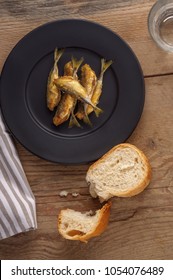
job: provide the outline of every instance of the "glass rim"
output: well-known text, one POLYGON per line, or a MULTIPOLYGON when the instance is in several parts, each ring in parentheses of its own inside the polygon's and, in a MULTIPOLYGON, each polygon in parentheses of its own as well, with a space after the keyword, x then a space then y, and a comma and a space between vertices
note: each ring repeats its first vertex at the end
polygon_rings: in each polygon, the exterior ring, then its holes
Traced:
POLYGON ((173 8, 173 1, 171 0, 166 1, 166 2, 162 0, 163 1, 159 1, 155 2, 153 6, 152 6, 148 15, 148 22, 147 20, 148 26, 148 30, 150 34, 150 35, 154 41, 161 49, 169 52, 173 52, 173 46, 168 44, 162 40, 157 29, 158 28, 159 30, 159 27, 157 25, 157 21, 159 17, 159 15, 163 13, 165 10, 165 6, 166 8, 166 9, 173 8))

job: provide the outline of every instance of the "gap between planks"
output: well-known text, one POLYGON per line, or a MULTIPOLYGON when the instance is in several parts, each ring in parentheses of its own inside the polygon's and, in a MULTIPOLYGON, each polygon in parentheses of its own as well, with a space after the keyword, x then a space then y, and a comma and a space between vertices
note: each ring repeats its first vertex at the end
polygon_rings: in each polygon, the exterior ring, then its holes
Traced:
POLYGON ((144 78, 148 79, 146 78, 151 78, 160 77, 169 76, 173 75, 173 72, 169 72, 171 73, 166 73, 151 75, 144 75, 144 78))

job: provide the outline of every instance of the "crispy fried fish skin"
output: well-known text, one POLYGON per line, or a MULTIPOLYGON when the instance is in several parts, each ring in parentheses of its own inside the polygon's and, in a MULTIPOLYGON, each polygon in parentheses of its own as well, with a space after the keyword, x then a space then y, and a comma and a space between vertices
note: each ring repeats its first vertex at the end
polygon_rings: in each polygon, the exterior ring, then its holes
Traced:
POLYGON ((64 69, 64 76, 71 76, 72 77, 74 73, 73 65, 71 60, 65 64, 64 69))
POLYGON ((76 80, 72 77, 68 76, 62 76, 55 80, 55 83, 58 88, 64 92, 68 92, 70 94, 75 96, 80 99, 87 97, 87 94, 85 88, 76 80))
POLYGON ((95 72, 93 71, 91 67, 87 64, 86 64, 82 66, 81 71, 81 83, 85 88, 90 99, 91 95, 92 97, 93 87, 95 86, 97 79, 95 72))
MULTIPOLYGON (((92 69, 88 64, 86 64, 82 66, 81 71, 81 83, 86 90, 87 94, 89 99, 91 99, 93 92, 94 89, 97 81, 97 78, 95 73, 92 69)), ((84 116, 86 117, 85 120, 90 126, 92 125, 90 121, 86 112, 87 112, 87 108, 89 105, 85 103, 80 103, 78 110, 78 111, 76 114, 77 118, 82 119, 84 118, 84 116)))
MULTIPOLYGON (((81 127, 81 126, 78 121, 74 113, 75 108, 77 103, 77 98, 76 96, 72 96, 73 98, 73 106, 71 108, 71 114, 69 124, 69 128, 74 127, 72 126, 76 126, 81 127)), ((83 57, 78 61, 76 58, 72 57, 72 61, 73 71, 74 71, 73 74, 73 78, 76 80, 78 80, 77 72, 84 59, 83 58, 83 57)))
POLYGON ((78 80, 77 72, 84 59, 83 60, 83 56, 80 60, 78 60, 72 56, 71 61, 67 62, 64 67, 64 76, 70 76, 77 80, 78 80))
POLYGON ((47 107, 52 111, 53 111, 55 107, 56 107, 60 100, 61 96, 60 89, 59 91, 54 83, 54 80, 58 78, 59 74, 58 68, 57 64, 64 51, 62 48, 62 50, 58 50, 57 47, 54 52, 54 65, 49 74, 47 85, 47 107))
MULTIPOLYGON (((66 93, 64 93, 59 103, 54 117, 53 120, 54 125, 58 126, 59 125, 63 123, 69 118, 70 114, 70 108, 72 108, 73 104, 73 96, 70 95, 66 93)), ((64 67, 64 75, 71 76, 73 76, 73 69, 72 62, 70 61, 66 63, 64 67)))
POLYGON ((59 103, 54 117, 53 120, 54 125, 58 126, 59 125, 65 122, 70 117, 71 109, 73 106, 73 100, 74 100, 73 96, 69 95, 68 93, 64 93, 62 96, 60 103, 59 103))
MULTIPOLYGON (((75 125, 80 126, 80 125, 77 120, 73 113, 75 105, 76 105, 76 97, 71 95, 66 92, 63 92, 61 100, 57 108, 55 115, 53 119, 53 123, 57 126, 68 120, 71 114, 70 122, 69 126, 71 126, 75 125)), ((82 57, 79 61, 72 57, 72 60, 65 64, 64 69, 64 75, 71 76, 75 77, 74 78, 74 79, 78 79, 77 75, 77 71, 83 61, 83 59, 82 57)))
POLYGON ((64 92, 68 93, 71 95, 77 96, 76 97, 77 99, 82 101, 86 103, 91 105, 94 109, 95 112, 97 116, 102 112, 102 110, 93 104, 87 95, 86 89, 81 85, 79 81, 76 80, 72 77, 66 76, 62 76, 64 77, 60 77, 56 80, 55 81, 56 86, 57 84, 58 89, 59 89, 64 92))
MULTIPOLYGON (((103 81, 103 77, 105 72, 110 66, 113 62, 112 60, 106 61, 106 60, 102 58, 101 61, 101 70, 99 79, 98 79, 93 92, 91 99, 92 102, 96 107, 99 102, 100 97, 102 92, 103 81)), ((87 108, 87 113, 88 115, 93 111, 93 107, 89 105, 87 108)))

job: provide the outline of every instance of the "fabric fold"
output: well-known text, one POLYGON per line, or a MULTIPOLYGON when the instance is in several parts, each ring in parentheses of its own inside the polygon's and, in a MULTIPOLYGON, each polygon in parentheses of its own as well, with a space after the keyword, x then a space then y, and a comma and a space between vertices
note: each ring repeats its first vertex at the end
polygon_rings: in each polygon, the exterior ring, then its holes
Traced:
POLYGON ((28 182, 13 142, 3 122, 2 116, 0 112, 0 240, 14 235, 18 233, 29 231, 37 228, 36 211, 36 207, 35 198, 28 182))

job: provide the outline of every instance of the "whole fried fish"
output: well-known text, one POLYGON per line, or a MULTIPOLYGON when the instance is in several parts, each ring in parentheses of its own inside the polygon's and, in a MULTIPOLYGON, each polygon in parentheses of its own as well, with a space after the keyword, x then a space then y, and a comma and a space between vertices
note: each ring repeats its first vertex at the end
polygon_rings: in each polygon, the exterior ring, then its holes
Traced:
POLYGON ((98 115, 103 112, 102 110, 93 104, 87 94, 87 93, 86 89, 82 86, 78 80, 76 80, 72 77, 66 76, 62 76, 55 80, 55 84, 57 85, 58 89, 62 91, 70 94, 70 95, 74 96, 79 100, 88 104, 92 106, 94 111, 96 115, 96 116, 100 116, 98 115))
MULTIPOLYGON (((53 119, 53 123, 57 126, 61 124, 66 121, 70 117, 70 120, 69 127, 72 127, 73 125, 80 126, 80 125, 76 118, 74 114, 74 109, 76 105, 77 99, 76 101, 76 97, 71 95, 66 92, 63 92, 61 100, 57 108, 55 115, 53 119)), ((83 61, 83 59, 82 57, 79 61, 73 57, 72 56, 72 60, 65 64, 64 69, 64 75, 73 77, 73 78, 77 80, 78 79, 77 72, 79 68, 83 61)))
MULTIPOLYGON (((94 89, 97 81, 97 78, 95 73, 88 64, 86 64, 82 66, 81 71, 81 83, 86 90, 88 98, 91 99, 93 92, 94 89)), ((86 103, 80 103, 79 106, 79 108, 76 114, 77 118, 81 119, 80 120, 84 118, 85 115, 85 122, 91 126, 92 126, 92 124, 88 117, 87 111, 87 107, 89 106, 91 106, 86 103)))
MULTIPOLYGON (((102 91, 103 81, 103 77, 105 72, 110 66, 113 62, 112 60, 106 61, 106 60, 102 58, 101 61, 101 70, 100 75, 98 79, 92 94, 91 101, 94 106, 98 106, 96 105, 100 102, 99 101, 102 91)), ((91 106, 89 105, 86 110, 86 114, 89 115, 93 110, 93 106, 91 106)), ((83 119, 86 123, 87 120, 85 115, 83 119)))
POLYGON ((54 80, 58 78, 59 77, 59 73, 57 64, 64 51, 63 49, 59 50, 56 48, 54 52, 54 65, 49 74, 47 85, 47 106, 52 112, 54 109, 58 104, 61 98, 61 93, 59 89, 58 89, 54 83, 54 80))

